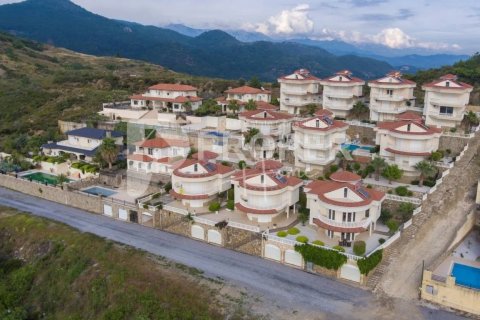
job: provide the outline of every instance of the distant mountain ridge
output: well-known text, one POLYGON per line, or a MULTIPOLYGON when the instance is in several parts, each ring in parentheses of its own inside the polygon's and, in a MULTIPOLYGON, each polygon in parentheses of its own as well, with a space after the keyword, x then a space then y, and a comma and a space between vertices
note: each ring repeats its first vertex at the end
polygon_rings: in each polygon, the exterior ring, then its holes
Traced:
MULTIPOLYGON (((362 57, 367 57, 386 62, 399 69, 402 69, 407 72, 412 72, 425 69, 436 68, 447 65, 451 65, 459 61, 468 59, 469 55, 445 54, 437 54, 427 50, 415 49, 393 49, 385 46, 372 44, 356 45, 337 40, 314 40, 306 38, 293 38, 285 41, 292 42, 321 48, 335 55, 354 55, 362 57)), ((243 42, 262 41, 266 41, 279 42, 279 41, 260 33, 237 30, 223 30, 243 42)), ((197 36, 209 30, 207 29, 196 29, 180 24, 171 24, 164 27, 178 32, 184 35, 193 36, 197 36)))
POLYGON ((0 29, 24 37, 85 53, 102 56, 118 56, 152 62, 180 72, 185 72, 191 74, 232 79, 256 77, 270 81, 301 67, 310 69, 313 74, 323 77, 342 69, 350 69, 356 76, 368 79, 380 76, 391 70, 392 66, 385 62, 353 55, 337 56, 323 49, 297 43, 260 41, 254 42, 242 42, 225 32, 217 30, 205 32, 197 37, 190 37, 168 29, 128 22, 110 19, 94 14, 67 0, 29 0, 22 2, 0 6, 0 29))

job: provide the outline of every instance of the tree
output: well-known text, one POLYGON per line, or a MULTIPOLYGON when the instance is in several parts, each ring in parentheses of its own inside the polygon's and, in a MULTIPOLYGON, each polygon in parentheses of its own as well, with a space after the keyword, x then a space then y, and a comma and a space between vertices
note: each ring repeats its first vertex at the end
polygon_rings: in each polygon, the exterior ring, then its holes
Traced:
POLYGON ((280 106, 280 102, 278 98, 272 98, 270 103, 273 105, 278 106, 280 106))
POLYGON ((185 110, 185 112, 190 113, 192 110, 192 105, 190 101, 188 101, 184 103, 183 106, 185 110))
POLYGON ((238 100, 231 100, 228 105, 227 107, 231 112, 232 110, 235 115, 236 113, 240 108, 240 106, 237 101, 238 100))
POLYGON ((359 118, 368 113, 369 109, 368 108, 362 101, 358 101, 353 107, 351 111, 351 113, 354 117, 359 118))
POLYGON ((61 174, 57 176, 57 183, 61 185, 62 185, 67 182, 69 181, 69 180, 65 174, 61 174))
POLYGON ((316 104, 309 104, 304 107, 304 108, 301 112, 302 115, 311 115, 315 114, 316 111, 318 107, 316 104))
POLYGON ((256 110, 257 108, 256 102, 254 100, 250 99, 245 105, 245 109, 248 110, 256 110))
POLYGON ((415 205, 411 203, 407 203, 403 202, 405 203, 401 203, 398 208, 398 212, 402 217, 403 221, 408 221, 410 218, 412 214, 415 209, 415 205))
POLYGON ((249 128, 249 129, 245 134, 245 143, 250 143, 251 139, 255 136, 259 134, 261 132, 256 128, 249 128))
POLYGON ((377 156, 371 161, 370 165, 373 167, 375 174, 375 180, 377 180, 378 181, 380 177, 380 173, 387 165, 386 161, 382 158, 377 156))
POLYGON ((426 161, 424 160, 422 161, 417 163, 414 167, 420 173, 419 182, 419 187, 423 186, 424 180, 429 177, 434 175, 436 172, 436 168, 430 161, 426 161))
POLYGON ((382 174, 389 182, 390 184, 393 180, 397 180, 400 179, 403 175, 403 170, 402 170, 395 164, 391 165, 387 165, 383 171, 382 174))
MULTIPOLYGON (((339 151, 336 156, 339 160, 341 166, 344 171, 347 169, 348 161, 345 156, 343 152, 339 151)), ((344 152, 348 152, 349 153, 347 150, 344 150, 344 152)))
POLYGON ((215 100, 211 99, 207 99, 202 102, 202 105, 195 110, 195 115, 198 116, 215 115, 220 113, 221 112, 221 108, 215 100))
POLYGON ((468 127, 468 131, 471 132, 471 129, 476 126, 478 126, 480 122, 475 112, 469 111, 465 116, 464 118, 466 122, 468 127))
POLYGON ((259 81, 258 77, 255 76, 251 78, 249 82, 249 86, 251 87, 260 89, 262 87, 262 83, 259 81))
POLYGON ((113 164, 114 163, 116 159, 118 154, 118 150, 114 139, 106 137, 102 142, 102 143, 99 148, 99 152, 101 157, 104 161, 108 163, 109 169, 111 169, 113 164))

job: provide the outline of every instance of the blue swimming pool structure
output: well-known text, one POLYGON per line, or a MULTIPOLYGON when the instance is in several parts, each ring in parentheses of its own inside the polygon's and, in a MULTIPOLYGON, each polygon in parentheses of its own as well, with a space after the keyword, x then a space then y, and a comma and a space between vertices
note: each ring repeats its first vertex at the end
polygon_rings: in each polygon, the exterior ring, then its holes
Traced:
POLYGON ((110 189, 94 186, 96 187, 91 187, 81 190, 83 192, 89 194, 98 196, 109 197, 117 193, 116 191, 110 189))
POLYGON ((352 152, 358 149, 368 151, 366 152, 370 152, 375 149, 375 146, 371 146, 363 145, 351 144, 345 143, 341 145, 342 149, 345 149, 351 152, 352 152))
POLYGON ((456 284, 462 286, 473 288, 480 290, 480 268, 477 268, 457 263, 454 263, 451 274, 456 280, 456 284))

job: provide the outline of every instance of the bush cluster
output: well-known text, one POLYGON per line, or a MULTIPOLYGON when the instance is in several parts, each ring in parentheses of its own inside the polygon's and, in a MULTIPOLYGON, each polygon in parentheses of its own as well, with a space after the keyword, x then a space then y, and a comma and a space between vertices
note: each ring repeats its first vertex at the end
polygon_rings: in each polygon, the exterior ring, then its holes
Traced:
POLYGON ((363 241, 355 241, 353 245, 353 251, 356 255, 361 256, 365 254, 366 250, 366 243, 363 241))
POLYGON ((304 244, 308 243, 309 240, 308 237, 300 235, 301 236, 296 237, 296 240, 297 242, 306 243, 304 244))
POLYGON ((286 231, 279 231, 278 233, 277 231, 277 236, 280 237, 286 237, 288 235, 286 231))
POLYGON ((399 196, 405 197, 408 196, 413 196, 413 192, 412 192, 405 186, 399 186, 395 188, 395 193, 399 196))
POLYGON ((292 235, 296 235, 300 233, 300 230, 298 228, 294 227, 292 229, 291 227, 288 231, 288 234, 292 235))
POLYGON ((296 245, 295 250, 301 254, 305 261, 311 262, 319 266, 332 270, 338 270, 341 266, 347 262, 347 257, 339 252, 332 250, 325 249, 313 246, 306 244, 301 245, 296 245))
POLYGON ((209 206, 209 210, 210 212, 214 212, 219 211, 221 207, 220 203, 215 201, 216 202, 212 202, 209 206))
POLYGON ((358 266, 360 270, 361 274, 368 275, 368 273, 372 270, 381 262, 383 254, 383 250, 378 250, 368 257, 363 258, 357 261, 358 266))

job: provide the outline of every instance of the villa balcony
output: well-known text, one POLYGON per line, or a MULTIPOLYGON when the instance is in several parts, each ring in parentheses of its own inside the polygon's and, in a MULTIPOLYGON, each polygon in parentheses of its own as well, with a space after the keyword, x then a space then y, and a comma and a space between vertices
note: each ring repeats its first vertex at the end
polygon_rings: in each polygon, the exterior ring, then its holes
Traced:
POLYGON ((325 224, 330 226, 332 227, 349 229, 358 228, 368 229, 372 221, 371 218, 367 218, 363 220, 359 221, 351 222, 347 222, 335 221, 328 218, 324 216, 321 215, 317 217, 316 218, 325 224))
POLYGON ((432 105, 443 106, 445 106, 457 108, 461 108, 465 107, 465 104, 462 104, 461 101, 454 99, 456 100, 448 99, 432 98, 428 100, 432 105))
POLYGON ((382 101, 399 102, 409 99, 407 99, 405 97, 397 95, 379 95, 372 98, 379 101, 382 101))
POLYGON ((386 107, 381 105, 378 106, 374 104, 370 104, 370 109, 378 113, 398 114, 401 113, 405 112, 409 109, 408 108, 407 106, 390 106, 386 107))
POLYGON ((333 148, 332 144, 326 143, 321 144, 319 143, 313 143, 306 141, 298 141, 298 145, 303 148, 305 149, 324 150, 328 150, 333 148))
POLYGON ((352 100, 354 97, 353 93, 331 92, 325 93, 324 91, 324 96, 329 97, 327 98, 339 99, 343 99, 352 100))
POLYGON ((343 110, 347 111, 352 109, 353 108, 353 104, 348 102, 349 101, 338 101, 340 102, 334 101, 328 101, 328 100, 324 103, 324 107, 337 110, 343 110))
POLYGON ((464 114, 460 113, 461 114, 457 114, 453 113, 454 114, 446 113, 429 113, 428 116, 441 120, 460 121, 462 121, 464 117, 464 114))
POLYGON ((320 103, 320 100, 318 99, 304 100, 283 99, 282 101, 285 105, 297 107, 301 107, 306 106, 310 104, 320 103))
POLYGON ((312 94, 305 90, 301 90, 287 89, 283 89, 282 91, 281 89, 281 94, 292 95, 297 95, 302 96, 312 94))

